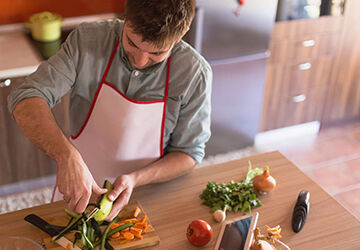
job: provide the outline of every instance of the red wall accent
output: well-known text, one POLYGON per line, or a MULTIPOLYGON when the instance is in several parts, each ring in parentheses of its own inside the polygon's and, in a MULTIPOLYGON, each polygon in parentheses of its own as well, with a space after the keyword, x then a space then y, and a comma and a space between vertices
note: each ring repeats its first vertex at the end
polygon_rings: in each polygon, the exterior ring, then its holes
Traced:
POLYGON ((88 15, 107 13, 120 13, 124 11, 124 6, 125 0, 0 0, 0 25, 6 24, 26 22, 32 14, 44 11, 49 11, 57 13, 64 17, 70 17, 88 15))

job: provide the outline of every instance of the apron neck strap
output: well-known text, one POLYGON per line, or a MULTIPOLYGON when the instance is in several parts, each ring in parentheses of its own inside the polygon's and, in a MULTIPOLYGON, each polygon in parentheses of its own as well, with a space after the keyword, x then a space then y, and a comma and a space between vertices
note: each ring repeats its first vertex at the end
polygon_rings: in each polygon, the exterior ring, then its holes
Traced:
POLYGON ((108 63, 105 71, 102 78, 101 82, 102 84, 105 80, 111 65, 116 52, 120 41, 120 37, 118 37, 116 41, 116 43, 113 49, 110 59, 108 63))
POLYGON ((170 72, 171 56, 169 56, 167 60, 167 70, 166 81, 165 86, 164 97, 164 101, 166 102, 168 95, 169 80, 170 72))

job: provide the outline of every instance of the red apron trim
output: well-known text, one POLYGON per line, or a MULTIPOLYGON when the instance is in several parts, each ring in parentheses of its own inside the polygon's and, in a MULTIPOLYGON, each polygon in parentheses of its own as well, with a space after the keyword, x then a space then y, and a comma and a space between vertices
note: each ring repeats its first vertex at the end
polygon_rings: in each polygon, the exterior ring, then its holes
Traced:
POLYGON ((102 86, 104 84, 112 88, 113 89, 123 97, 127 100, 134 103, 139 104, 149 104, 160 103, 164 102, 164 100, 146 101, 137 101, 130 98, 125 95, 115 87, 111 84, 106 82, 102 82, 99 86, 96 93, 90 109, 86 118, 86 119, 78 133, 74 136, 71 135, 71 139, 73 139, 73 140, 79 137, 82 132, 85 128, 91 116, 92 112, 94 108, 102 86))
POLYGON ((70 136, 73 140, 80 136, 80 135, 86 126, 89 120, 93 110, 95 106, 95 104, 96 102, 101 89, 101 87, 103 83, 102 81, 99 86, 97 90, 93 101, 90 109, 86 118, 86 119, 81 128, 77 134, 73 136, 73 135, 70 136))
POLYGON ((87 117, 80 130, 76 135, 72 136, 72 135, 70 136, 73 140, 80 136, 80 135, 84 129, 89 119, 94 107, 102 85, 106 77, 112 63, 114 57, 117 50, 118 45, 120 41, 120 37, 117 38, 117 39, 114 47, 110 58, 104 73, 101 81, 96 92, 92 105, 88 113, 87 117))
POLYGON ((103 75, 101 83, 99 85, 94 97, 91 107, 89 111, 86 119, 78 133, 74 135, 69 136, 74 140, 79 137, 82 132, 85 128, 89 120, 93 110, 102 86, 104 84, 105 84, 112 88, 128 101, 139 104, 146 104, 159 103, 164 102, 163 114, 161 127, 160 150, 160 156, 163 156, 163 142, 165 122, 166 112, 166 108, 168 93, 169 77, 170 71, 170 67, 171 57, 170 55, 167 61, 167 71, 165 87, 164 94, 164 99, 162 100, 148 101, 137 101, 128 97, 110 83, 106 82, 105 79, 107 75, 113 60, 116 51, 119 43, 120 39, 118 38, 114 47, 111 57, 103 75))
POLYGON ((139 104, 145 104, 160 103, 165 101, 163 100, 146 101, 138 101, 126 96, 125 94, 124 94, 114 86, 111 83, 105 82, 102 83, 105 84, 112 88, 113 89, 123 97, 127 100, 134 103, 139 104))
POLYGON ((171 56, 169 56, 167 63, 167 73, 165 86, 164 99, 163 115, 162 120, 161 130, 160 147, 160 155, 162 158, 163 154, 163 142, 165 126, 166 108, 167 104, 168 92, 169 82, 170 68, 171 60, 171 56))
POLYGON ((120 40, 120 37, 118 37, 115 45, 113 50, 109 61, 104 73, 102 78, 101 83, 104 82, 109 70, 112 63, 114 57, 117 50, 118 45, 120 40))

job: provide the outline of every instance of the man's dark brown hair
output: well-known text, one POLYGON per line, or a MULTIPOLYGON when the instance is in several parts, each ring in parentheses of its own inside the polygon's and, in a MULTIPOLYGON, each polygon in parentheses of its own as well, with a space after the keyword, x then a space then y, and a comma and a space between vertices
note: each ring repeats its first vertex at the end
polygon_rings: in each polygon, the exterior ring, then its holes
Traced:
POLYGON ((127 0, 125 7, 125 19, 126 21, 134 32, 142 36, 144 42, 148 42, 153 44, 159 48, 170 45, 178 40, 187 32, 195 13, 195 0, 127 0))

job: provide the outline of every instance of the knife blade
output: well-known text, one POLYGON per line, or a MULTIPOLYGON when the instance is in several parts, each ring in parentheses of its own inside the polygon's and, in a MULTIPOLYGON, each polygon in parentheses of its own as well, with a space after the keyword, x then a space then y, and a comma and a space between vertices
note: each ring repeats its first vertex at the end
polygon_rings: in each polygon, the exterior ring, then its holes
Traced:
MULTIPOLYGON (((49 228, 49 223, 44 220, 40 217, 34 214, 29 214, 23 219, 26 221, 32 224, 46 233, 52 237, 53 239, 58 235, 59 231, 53 228, 49 228)), ((70 249, 81 250, 78 246, 73 247, 73 243, 71 241, 64 237, 62 237, 56 241, 56 243, 65 248, 68 249, 69 244, 70 245, 70 249)))

